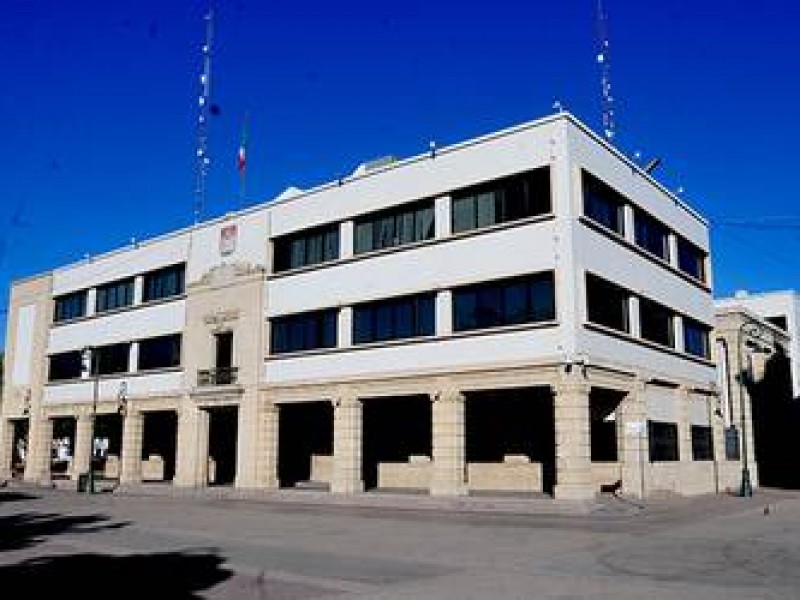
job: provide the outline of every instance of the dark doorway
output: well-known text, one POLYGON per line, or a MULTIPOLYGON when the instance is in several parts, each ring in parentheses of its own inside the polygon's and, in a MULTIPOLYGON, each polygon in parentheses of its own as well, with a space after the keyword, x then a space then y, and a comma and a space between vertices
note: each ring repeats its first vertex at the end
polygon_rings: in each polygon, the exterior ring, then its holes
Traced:
POLYGON ((209 418, 209 458, 213 460, 214 469, 209 471, 209 484, 216 485, 230 485, 234 483, 236 474, 238 418, 238 407, 234 406, 208 408, 209 418))
POLYGON ((105 414, 96 416, 95 431, 92 449, 92 469, 102 477, 118 478, 120 465, 122 434, 122 416, 117 414, 105 414))
POLYGON ((378 465, 382 462, 406 462, 411 455, 424 455, 431 456, 431 438, 432 434, 431 413, 431 401, 428 395, 392 397, 363 399, 363 428, 362 473, 365 489, 371 489, 378 486, 378 465))
POLYGON ((148 469, 143 464, 143 480, 171 481, 174 477, 175 471, 177 436, 177 413, 173 411, 149 411, 144 413, 142 452, 142 459, 154 465, 155 469, 148 469))
POLYGON ((333 407, 329 401, 313 401, 315 402, 285 403, 279 405, 279 423, 278 476, 281 487, 309 486, 316 487, 330 483, 329 479, 333 448, 333 407))
POLYGON ((15 419, 11 421, 13 440, 11 470, 13 478, 22 478, 28 454, 29 442, 29 419, 15 419))
POLYGON ((60 478, 69 478, 75 449, 75 442, 76 420, 74 417, 58 417, 53 419, 53 430, 51 446, 51 473, 53 477, 60 478))
POLYGON ((591 462, 614 462, 618 460, 618 430, 616 418, 616 410, 623 398, 623 394, 611 390, 599 389, 592 389, 590 393, 590 422, 591 462))

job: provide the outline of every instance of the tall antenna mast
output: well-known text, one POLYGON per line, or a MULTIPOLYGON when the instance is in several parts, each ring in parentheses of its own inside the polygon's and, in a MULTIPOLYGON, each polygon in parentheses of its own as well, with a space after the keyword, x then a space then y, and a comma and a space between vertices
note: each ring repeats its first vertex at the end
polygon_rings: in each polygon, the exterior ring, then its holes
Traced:
POLYGON ((206 39, 202 47, 203 63, 203 71, 200 76, 201 92, 198 99, 197 145, 196 152, 196 179, 194 217, 195 225, 202 219, 206 196, 206 182, 210 161, 208 153, 208 123, 210 114, 211 86, 211 65, 213 34, 213 9, 209 9, 205 16, 206 26, 206 39))
POLYGON ((615 135, 615 127, 613 98, 611 88, 610 70, 611 62, 607 15, 606 15, 602 0, 597 0, 597 31, 599 48, 596 59, 600 68, 602 97, 601 103, 602 111, 602 123, 603 133, 607 141, 612 142, 615 135))

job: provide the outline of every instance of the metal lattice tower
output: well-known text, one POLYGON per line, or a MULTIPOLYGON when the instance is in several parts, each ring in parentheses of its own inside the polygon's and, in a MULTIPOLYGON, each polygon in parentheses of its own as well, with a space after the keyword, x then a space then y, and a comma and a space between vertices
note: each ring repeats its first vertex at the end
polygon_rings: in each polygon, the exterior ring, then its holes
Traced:
POLYGON ((197 141, 196 156, 196 183, 195 192, 194 223, 199 222, 202 217, 206 198, 206 181, 210 164, 210 159, 208 151, 208 132, 210 112, 211 88, 211 67, 213 32, 213 10, 210 9, 205 16, 206 26, 206 39, 202 47, 203 65, 203 71, 200 76, 201 91, 198 100, 197 141))
POLYGON ((614 98, 612 94, 610 74, 611 60, 607 17, 602 0, 597 0, 597 21, 598 51, 596 59, 600 68, 601 80, 601 91, 602 127, 604 136, 609 142, 613 141, 615 134, 614 98))

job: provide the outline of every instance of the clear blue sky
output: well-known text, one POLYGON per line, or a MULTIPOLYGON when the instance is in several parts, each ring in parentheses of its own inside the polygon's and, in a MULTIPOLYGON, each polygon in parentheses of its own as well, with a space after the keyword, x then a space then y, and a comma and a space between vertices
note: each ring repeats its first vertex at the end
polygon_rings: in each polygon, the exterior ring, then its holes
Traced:
MULTIPOLYGON (((596 129, 600 115, 593 0, 460 2, 269 2, 235 0, 217 3, 213 96, 222 113, 211 120, 211 168, 206 217, 241 207, 235 159, 244 112, 249 110, 248 202, 270 199, 288 185, 307 187, 349 172, 361 161, 388 154, 406 156, 423 152, 432 138, 444 145, 550 113, 555 99, 596 129)), ((0 310, 6 306, 10 281, 129 243, 188 225, 192 222, 196 105, 205 2, 158 1, 116 2, 3 0, 0 27, 0 310)), ((800 136, 800 44, 797 31, 799 9, 791 1, 680 1, 642 2, 606 0, 611 36, 619 147, 664 159, 656 174, 670 188, 685 187, 684 199, 711 220, 716 296, 742 288, 764 290, 800 287, 800 212, 797 183, 800 136)))

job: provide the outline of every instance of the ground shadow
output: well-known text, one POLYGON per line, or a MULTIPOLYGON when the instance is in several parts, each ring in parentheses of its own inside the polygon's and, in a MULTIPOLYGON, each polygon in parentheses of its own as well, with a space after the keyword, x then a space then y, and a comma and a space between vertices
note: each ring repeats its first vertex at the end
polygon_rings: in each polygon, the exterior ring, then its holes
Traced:
POLYGON ((0 492, 0 503, 19 501, 28 500, 38 500, 40 497, 20 492, 5 492, 0 492))
POLYGON ((81 598, 168 598, 172 600, 182 598, 199 598, 198 592, 209 588, 231 577, 232 572, 221 567, 223 559, 210 550, 116 556, 88 554, 43 557, 29 560, 13 565, 0 567, 0 580, 11 589, 23 590, 26 597, 39 598, 51 593, 67 597, 75 596, 81 598))
POLYGON ((107 517, 96 515, 74 516, 65 516, 53 514, 31 512, 4 516, 0 516, 0 552, 23 549, 45 541, 45 538, 65 533, 76 534, 92 533, 107 529, 114 529, 128 526, 127 522, 107 523, 107 517))

